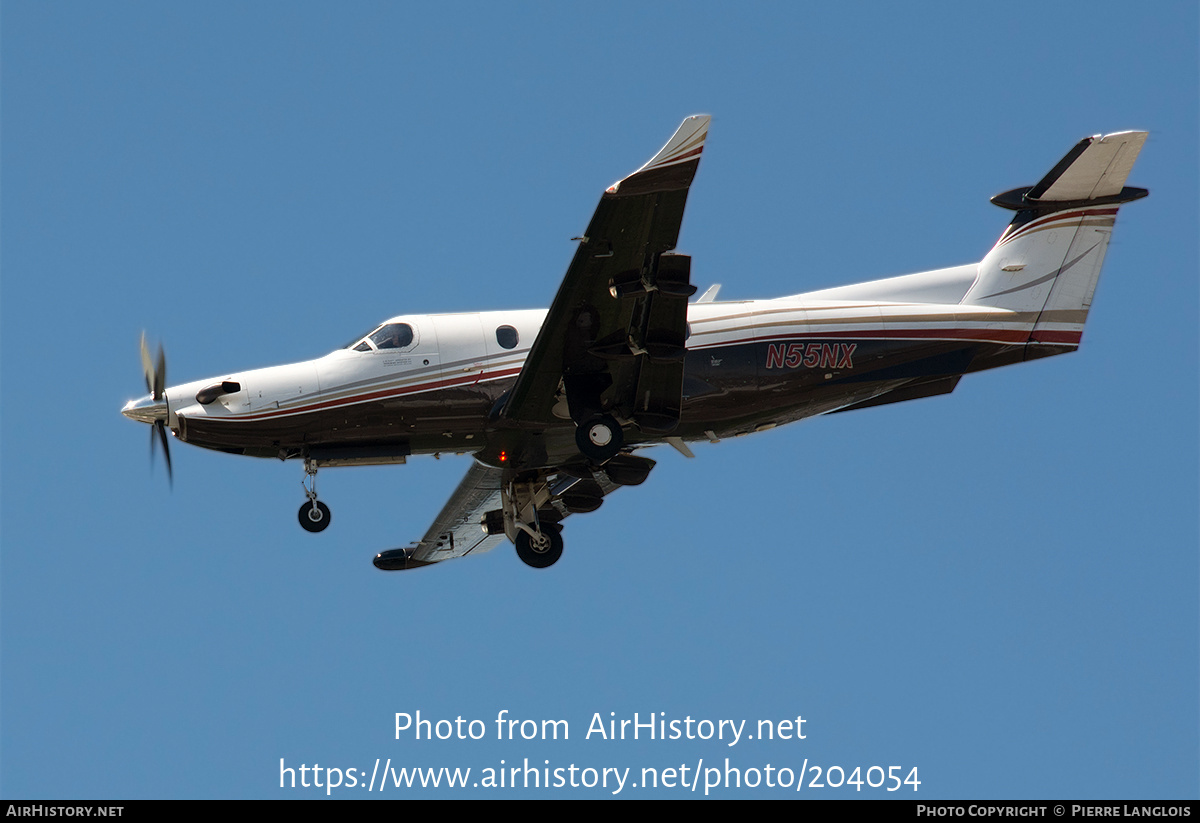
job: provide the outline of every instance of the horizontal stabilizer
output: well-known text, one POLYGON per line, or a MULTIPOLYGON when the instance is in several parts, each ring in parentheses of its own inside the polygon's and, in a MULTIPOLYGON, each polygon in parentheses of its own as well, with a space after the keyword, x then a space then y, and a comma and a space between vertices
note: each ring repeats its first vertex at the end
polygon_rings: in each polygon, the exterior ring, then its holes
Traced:
POLYGON ((1069 162, 1060 170, 1061 163, 1026 195, 1032 200, 1050 201, 1093 199, 1110 196, 1120 193, 1147 136, 1145 131, 1129 131, 1088 138, 1080 142, 1064 160, 1069 162))
POLYGON ((1005 192, 991 199, 997 205, 1015 210, 1056 210, 1075 205, 1128 202, 1146 196, 1147 190, 1125 187, 1125 183, 1147 136, 1145 131, 1127 131, 1083 139, 1034 186, 1005 192))

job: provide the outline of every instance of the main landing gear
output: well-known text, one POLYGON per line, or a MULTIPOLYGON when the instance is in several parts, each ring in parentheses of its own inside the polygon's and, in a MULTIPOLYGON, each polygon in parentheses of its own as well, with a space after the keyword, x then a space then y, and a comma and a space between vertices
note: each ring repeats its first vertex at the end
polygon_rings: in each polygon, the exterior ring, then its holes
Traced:
POLYGON ((331 513, 329 507, 317 499, 316 484, 317 466, 314 460, 305 459, 305 477, 302 483, 308 501, 301 506, 298 513, 298 519, 302 527, 307 531, 315 533, 322 531, 330 525, 331 513))
MULTIPOLYGON (((503 531, 512 542, 521 561, 532 568, 546 568, 558 561, 562 554, 564 546, 560 521, 562 514, 551 505, 552 495, 546 475, 535 475, 522 480, 512 480, 501 488, 501 498, 503 531)), ((492 533, 498 533, 500 529, 498 524, 492 533)))
POLYGON ((545 523, 540 526, 540 531, 530 531, 520 530, 516 537, 515 546, 518 556, 525 564, 534 568, 546 568, 554 564, 562 555, 564 543, 561 533, 561 527, 557 524, 545 523))

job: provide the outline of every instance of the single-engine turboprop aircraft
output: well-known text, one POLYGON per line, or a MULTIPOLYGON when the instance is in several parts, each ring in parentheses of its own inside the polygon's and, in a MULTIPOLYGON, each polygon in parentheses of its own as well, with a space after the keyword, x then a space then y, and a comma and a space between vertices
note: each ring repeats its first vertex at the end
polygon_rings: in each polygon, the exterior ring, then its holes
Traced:
POLYGON ((306 500, 298 512, 301 526, 315 533, 330 524, 330 509, 317 498, 315 479, 319 467, 404 463, 410 455, 456 452, 474 456, 465 477, 421 541, 377 554, 373 563, 382 570, 405 570, 490 549, 507 537, 528 566, 550 567, 563 553, 562 522, 569 514, 594 511, 615 488, 641 484, 656 463, 636 451, 665 441, 690 458, 689 441, 717 441, 813 416, 950 393, 965 374, 1077 349, 1119 207, 1149 192, 1124 185, 1147 134, 1133 130, 1083 139, 1035 185, 1003 192, 991 201, 1016 213, 994 247, 977 263, 769 300, 718 303, 716 285, 691 303, 690 257, 673 252, 711 119, 693 115, 647 164, 605 190, 549 310, 396 316, 343 348, 313 361, 236 373, 168 387, 161 347, 156 362, 141 343, 148 395, 125 405, 123 415, 152 425, 151 440, 168 448, 167 428, 185 443, 236 454, 303 460, 306 500))

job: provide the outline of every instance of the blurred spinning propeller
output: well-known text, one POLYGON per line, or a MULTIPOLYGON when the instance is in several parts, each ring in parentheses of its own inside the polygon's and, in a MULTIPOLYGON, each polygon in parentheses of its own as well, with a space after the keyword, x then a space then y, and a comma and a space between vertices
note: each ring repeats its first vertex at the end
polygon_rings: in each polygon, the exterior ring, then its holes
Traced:
POLYGON ((150 444, 152 463, 156 449, 156 439, 162 443, 169 481, 173 486, 173 474, 166 428, 166 419, 168 415, 165 396, 166 378, 166 368, 165 355, 162 345, 158 346, 157 362, 153 362, 143 332, 140 343, 140 351, 147 389, 155 405, 162 403, 164 413, 160 416, 156 414, 153 421, 150 444))

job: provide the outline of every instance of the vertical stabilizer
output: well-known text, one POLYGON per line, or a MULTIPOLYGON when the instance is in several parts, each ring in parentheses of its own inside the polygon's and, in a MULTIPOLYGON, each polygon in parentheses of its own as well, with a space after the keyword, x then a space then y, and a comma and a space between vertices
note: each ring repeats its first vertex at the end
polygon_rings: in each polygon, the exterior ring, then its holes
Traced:
POLYGON ((1131 131, 1083 139, 1035 186, 1009 191, 992 198, 993 203, 1018 212, 997 243, 980 264, 976 280, 961 303, 997 307, 1029 315, 1030 343, 1075 347, 1079 342, 1120 204, 1148 195, 1148 191, 1124 185, 1148 133, 1131 131))

